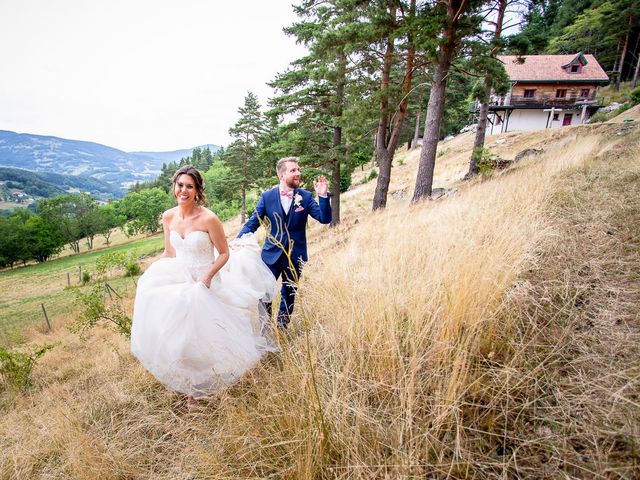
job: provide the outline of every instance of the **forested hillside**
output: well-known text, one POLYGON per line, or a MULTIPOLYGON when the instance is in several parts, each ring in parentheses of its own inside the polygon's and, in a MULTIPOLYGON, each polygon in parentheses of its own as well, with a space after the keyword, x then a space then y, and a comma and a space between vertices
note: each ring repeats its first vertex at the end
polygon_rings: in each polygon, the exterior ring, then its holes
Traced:
MULTIPOLYGON (((8 189, 14 189, 32 197, 46 198, 74 191, 90 193, 97 199, 104 200, 121 196, 121 189, 96 179, 89 177, 41 172, 34 172, 27 170, 15 168, 0 167, 0 182, 8 189)), ((12 199, 0 197, 0 200, 10 201, 12 199)))
POLYGON ((527 12, 522 32, 516 39, 524 41, 532 53, 574 53, 578 51, 594 54, 617 87, 623 81, 633 81, 633 87, 637 86, 639 62, 640 4, 634 0, 579 0, 575 1, 557 0, 543 0, 525 3, 527 12))

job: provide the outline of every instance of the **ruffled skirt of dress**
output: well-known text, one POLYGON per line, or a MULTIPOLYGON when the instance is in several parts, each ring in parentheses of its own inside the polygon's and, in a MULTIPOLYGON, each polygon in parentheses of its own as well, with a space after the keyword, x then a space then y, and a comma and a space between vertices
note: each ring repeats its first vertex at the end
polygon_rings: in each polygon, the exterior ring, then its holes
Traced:
POLYGON ((277 351, 277 347, 262 333, 268 330, 260 321, 265 319, 259 300, 272 301, 276 281, 260 257, 260 250, 254 238, 237 240, 228 262, 212 281, 209 289, 197 280, 203 269, 189 268, 178 258, 162 258, 153 263, 138 280, 131 336, 131 350, 147 370, 168 388, 196 397, 205 396, 232 384, 255 365, 267 351, 277 351))

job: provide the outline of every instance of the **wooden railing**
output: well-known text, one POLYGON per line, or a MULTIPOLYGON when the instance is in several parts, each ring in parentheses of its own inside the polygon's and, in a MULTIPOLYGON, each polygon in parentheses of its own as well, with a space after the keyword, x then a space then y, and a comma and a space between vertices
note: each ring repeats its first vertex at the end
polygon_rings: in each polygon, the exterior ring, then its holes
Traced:
POLYGON ((538 95, 531 97, 526 97, 523 95, 512 95, 508 97, 493 98, 489 105, 510 106, 524 106, 528 105, 555 106, 563 106, 574 105, 580 102, 588 102, 592 104, 601 104, 601 100, 596 97, 595 93, 585 97, 576 94, 568 95, 565 97, 561 97, 538 95))

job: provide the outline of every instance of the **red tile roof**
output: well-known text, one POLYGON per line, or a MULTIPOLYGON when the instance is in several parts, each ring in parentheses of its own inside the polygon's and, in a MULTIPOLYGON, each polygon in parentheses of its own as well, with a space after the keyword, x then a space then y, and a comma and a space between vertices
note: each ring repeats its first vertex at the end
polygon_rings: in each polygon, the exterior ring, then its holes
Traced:
POLYGON ((586 82, 590 81, 607 82, 609 78, 593 55, 589 54, 584 55, 588 63, 582 69, 580 73, 570 73, 561 67, 567 64, 577 57, 577 53, 567 55, 530 55, 522 56, 524 63, 519 63, 516 55, 503 55, 498 57, 504 64, 506 71, 511 81, 533 81, 531 82, 555 81, 586 82))

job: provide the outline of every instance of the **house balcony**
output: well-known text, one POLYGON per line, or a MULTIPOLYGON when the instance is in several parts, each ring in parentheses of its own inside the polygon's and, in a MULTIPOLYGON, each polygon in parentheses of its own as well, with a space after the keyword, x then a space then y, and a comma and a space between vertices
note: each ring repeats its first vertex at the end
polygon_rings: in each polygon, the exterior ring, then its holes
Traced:
POLYGON ((598 107, 602 105, 602 99, 593 94, 586 96, 582 96, 575 94, 563 97, 536 95, 532 96, 514 95, 503 97, 492 97, 489 106, 494 107, 521 108, 542 108, 551 107, 578 108, 586 104, 590 107, 598 107))

